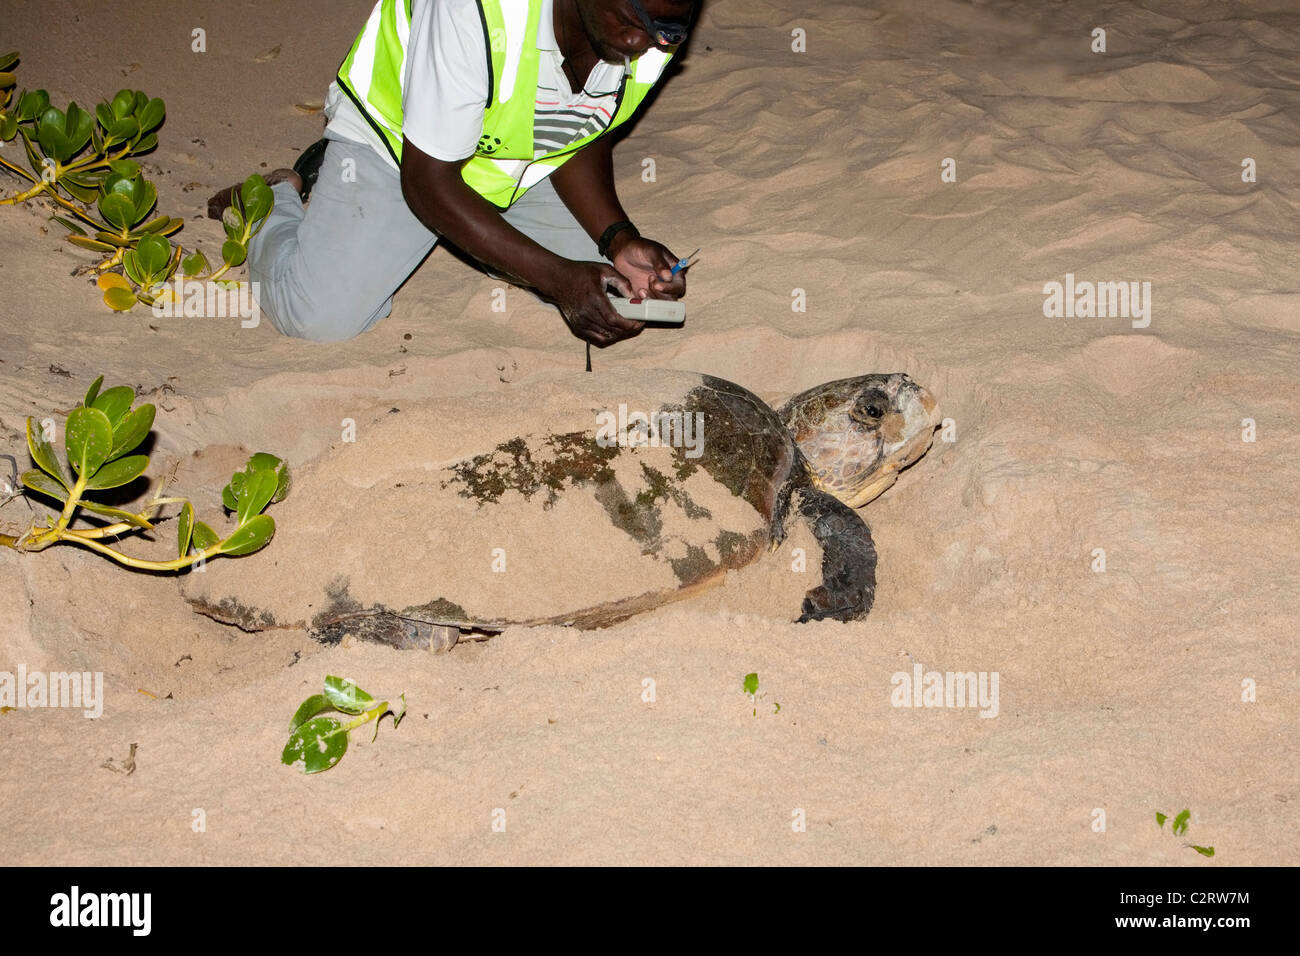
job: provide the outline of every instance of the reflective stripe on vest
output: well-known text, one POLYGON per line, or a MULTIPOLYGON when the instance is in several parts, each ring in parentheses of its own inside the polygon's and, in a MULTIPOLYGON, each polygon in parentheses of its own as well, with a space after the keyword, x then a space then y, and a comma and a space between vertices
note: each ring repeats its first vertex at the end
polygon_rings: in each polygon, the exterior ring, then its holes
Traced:
MULTIPOLYGON (((500 208, 507 208, 530 187, 542 180, 588 143, 629 119, 658 80, 675 49, 650 49, 632 62, 632 74, 625 78, 617 96, 615 114, 605 130, 586 136, 557 151, 534 158, 534 116, 539 67, 536 39, 543 0, 478 0, 487 49, 490 97, 485 105, 484 126, 476 154, 462 168, 462 178, 474 190, 500 208)), ((402 149, 403 88, 411 19, 410 0, 379 0, 338 72, 338 83, 366 117, 400 166, 402 149)))

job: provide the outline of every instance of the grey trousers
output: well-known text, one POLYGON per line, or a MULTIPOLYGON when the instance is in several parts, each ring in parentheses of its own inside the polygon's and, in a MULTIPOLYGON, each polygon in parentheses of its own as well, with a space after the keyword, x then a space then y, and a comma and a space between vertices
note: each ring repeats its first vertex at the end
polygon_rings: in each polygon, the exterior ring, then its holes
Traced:
MULTIPOLYGON (((275 205, 261 231, 250 241, 248 263, 252 280, 259 284, 259 307, 285 335, 321 341, 339 341, 354 337, 391 313, 393 294, 431 251, 440 237, 417 219, 404 201, 398 173, 368 145, 331 138, 309 203, 305 206, 288 183, 274 185, 275 205)), ((547 179, 532 188, 502 216, 514 227, 555 254, 572 260, 601 261, 595 242, 583 231, 547 179)))

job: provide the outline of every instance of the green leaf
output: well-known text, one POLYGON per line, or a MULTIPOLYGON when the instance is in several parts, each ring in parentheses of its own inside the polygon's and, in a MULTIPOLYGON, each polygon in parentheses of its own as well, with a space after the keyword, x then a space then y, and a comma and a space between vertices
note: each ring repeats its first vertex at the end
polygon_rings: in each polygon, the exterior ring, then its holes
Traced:
POLYGON ((16 134, 18 129, 19 119, 17 113, 0 111, 0 141, 7 142, 13 139, 16 134))
POLYGON ((86 489, 105 489, 119 487, 129 483, 142 475, 148 466, 149 458, 143 455, 125 457, 103 465, 86 484, 86 489))
POLYGON ((1215 851, 1213 847, 1205 847, 1196 845, 1192 845, 1193 850, 1206 857, 1212 857, 1215 855, 1215 851))
POLYGON ((244 476, 242 472, 237 472, 232 475, 231 481, 223 488, 222 495, 223 506, 233 513, 238 507, 239 492, 242 487, 244 476))
POLYGON ((1172 828, 1173 835, 1180 836, 1186 832, 1190 816, 1190 809, 1185 809, 1178 814, 1173 823, 1172 828))
POLYGON ((66 191, 74 198, 89 205, 96 203, 99 193, 97 186, 83 184, 73 177, 64 176, 59 179, 58 185, 66 191))
POLYGON ((186 500, 178 517, 178 556, 184 558, 189 554, 194 515, 192 504, 186 500))
POLYGON ((192 535, 192 543, 196 550, 205 551, 219 543, 220 539, 216 532, 204 522, 195 521, 192 535))
POLYGON ((97 188, 109 177, 110 173, 105 169, 79 170, 71 174, 65 174, 64 179, 69 179, 81 186, 97 188))
POLYGON ((138 155, 149 151, 156 147, 157 143, 157 135, 150 133, 140 139, 132 151, 132 155, 138 155))
POLYGON ((136 448, 148 434, 154 422, 156 411, 154 404, 144 404, 126 414, 113 428, 113 443, 108 460, 112 461, 136 448))
POLYGON ((58 157, 61 162, 66 162, 81 152, 90 140, 92 131, 94 127, 94 118, 87 112, 72 101, 69 105, 66 117, 67 126, 66 133, 69 142, 66 155, 58 157))
POLYGON ((259 174, 253 174, 243 183, 240 191, 244 216, 247 223, 254 223, 264 218, 270 211, 274 202, 274 196, 270 187, 266 185, 265 181, 259 174))
POLYGON ((119 234, 109 232, 100 230, 95 234, 94 239, 101 243, 107 244, 114 249, 127 247, 130 243, 119 234))
POLYGON ((137 232, 149 234, 167 235, 183 226, 183 220, 175 219, 166 215, 160 216, 137 228, 137 232))
POLYGON ((130 159, 117 159, 109 161, 109 168, 111 172, 128 180, 133 180, 140 174, 141 170, 140 164, 130 159))
POLYGON ((128 249, 123 256, 122 263, 125 274, 138 286, 145 287, 149 278, 140 264, 138 255, 134 249, 128 249))
POLYGON ((35 427, 35 419, 28 417, 27 422, 27 439, 29 450, 35 463, 42 469, 58 480, 64 487, 70 490, 73 483, 64 470, 58 459, 51 443, 45 440, 42 433, 35 427))
MULTIPOLYGON (((230 239, 238 241, 243 240, 245 229, 245 221, 241 212, 233 204, 223 209, 221 220, 225 231, 230 239)), ((233 194, 234 202, 238 202, 238 192, 233 194)))
POLYGON ((92 384, 89 388, 83 400, 83 407, 91 407, 98 395, 104 379, 104 375, 100 375, 92 384))
POLYGON ((243 264, 247 256, 247 251, 243 243, 233 239, 229 239, 223 243, 222 250, 223 261, 233 267, 239 266, 243 264))
POLYGON ((329 698, 321 694, 308 697, 299 707, 291 719, 289 729, 291 733, 311 718, 333 708, 329 698))
POLYGON ((76 223, 64 217, 58 216, 51 216, 50 219, 62 225, 75 235, 86 236, 85 231, 76 223))
POLYGON ((109 420, 111 426, 115 430, 133 403, 135 396, 134 390, 128 386, 116 386, 98 394, 92 402, 90 407, 96 408, 105 413, 109 420))
POLYGON ((163 100, 159 98, 153 98, 138 112, 137 116, 139 123, 139 127, 142 132, 148 132, 160 125, 165 117, 165 105, 163 100))
POLYGON ((1155 816, 1159 827, 1162 828, 1167 819, 1167 815, 1160 812, 1156 812, 1155 816))
POLYGON ((101 102, 95 106, 95 112, 96 118, 101 126, 106 130, 110 129, 117 118, 113 112, 111 104, 105 102, 101 102))
POLYGON ((122 89, 115 94, 110 104, 114 116, 119 118, 127 116, 132 114, 134 110, 135 92, 128 89, 122 89))
POLYGON ((247 472, 240 492, 237 496, 238 506, 236 513, 238 524, 243 525, 253 517, 260 514, 270 501, 276 492, 278 484, 278 476, 275 472, 262 469, 252 469, 247 472))
POLYGON ((304 773, 310 774, 327 770, 336 765, 346 753, 348 742, 347 732, 340 721, 331 717, 317 717, 303 724, 292 733, 282 753, 282 763, 292 766, 302 761, 304 773))
POLYGON ((33 469, 23 473, 20 479, 22 484, 31 489, 54 498, 60 502, 66 502, 70 491, 43 471, 33 469))
POLYGON ((18 102, 18 113, 20 121, 28 122, 43 114, 49 107, 49 96, 46 90, 37 90, 27 91, 20 96, 18 102))
POLYGON ((111 126, 107 127, 105 141, 108 145, 129 141, 136 137, 140 130, 138 122, 132 116, 114 120, 111 126))
POLYGON ((153 277, 157 276, 165 270, 172 255, 172 245, 166 238, 153 234, 148 234, 141 237, 136 247, 137 258, 142 269, 148 277, 153 277))
POLYGON ((265 451, 260 451, 248 460, 248 467, 276 473, 276 491, 270 499, 270 503, 282 502, 289 493, 289 487, 291 483, 289 472, 289 463, 265 451))
POLYGON ((105 195, 112 194, 120 194, 134 202, 135 195, 140 177, 138 172, 133 175, 128 175, 122 172, 115 171, 106 176, 101 185, 101 189, 105 195))
POLYGON ((32 139, 32 135, 26 127, 20 126, 19 131, 30 166, 37 176, 41 176, 43 168, 43 161, 39 154, 33 145, 32 139))
POLYGON ((260 470, 274 472, 277 476, 277 484, 275 493, 271 499, 271 503, 279 502, 287 496, 291 483, 289 470, 287 464, 281 459, 269 453, 259 452, 251 456, 246 466, 246 470, 260 470))
POLYGON ((139 179, 133 194, 134 205, 136 214, 133 223, 142 221, 156 205, 156 188, 150 181, 139 179))
POLYGON ((269 542, 274 534, 275 528, 274 520, 268 515, 260 514, 251 518, 223 541, 220 545, 220 553, 235 556, 245 555, 259 550, 269 542))
POLYGON ((103 300, 108 307, 117 312, 126 312, 131 310, 138 301, 134 293, 129 290, 118 287, 114 287, 104 291, 103 300))
POLYGON ((0 71, 6 71, 19 61, 19 53, 15 51, 0 56, 0 71))
POLYGON ((324 683, 324 691, 331 704, 338 710, 353 715, 359 715, 375 704, 375 699, 351 681, 333 676, 327 676, 324 683))
POLYGON ((65 430, 65 447, 74 469, 82 476, 91 476, 104 464, 111 449, 112 439, 112 429, 107 415, 98 408, 78 407, 69 414, 65 430))
POLYGON ((85 499, 79 500, 79 507, 133 526, 145 530, 153 530, 153 524, 140 516, 123 510, 85 499))
POLYGON ((56 108, 50 107, 43 112, 37 122, 37 140, 45 156, 56 160, 70 149, 70 142, 66 134, 66 115, 56 108))
POLYGON ((73 235, 65 237, 69 242, 86 249, 98 252, 114 252, 115 248, 113 245, 93 239, 73 235))
POLYGON ((182 271, 185 276, 189 277, 206 273, 210 268, 206 258, 201 251, 196 250, 194 253, 182 259, 182 271))
POLYGON ((759 685, 757 673, 751 673, 745 676, 743 683, 743 688, 745 693, 751 695, 756 694, 759 685))
POLYGON ((123 230, 129 229, 135 222, 135 207, 130 198, 117 192, 111 192, 100 197, 98 207, 105 220, 123 230))

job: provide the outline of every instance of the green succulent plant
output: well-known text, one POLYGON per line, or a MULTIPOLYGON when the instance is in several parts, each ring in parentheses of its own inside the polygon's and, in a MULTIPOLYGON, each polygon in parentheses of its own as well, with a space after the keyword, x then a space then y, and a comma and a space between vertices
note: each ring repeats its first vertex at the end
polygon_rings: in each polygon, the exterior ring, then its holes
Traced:
POLYGON ((273 192, 260 175, 254 174, 245 181, 239 190, 234 191, 232 204, 224 210, 222 222, 227 236, 222 248, 222 256, 226 267, 242 265, 247 257, 248 241, 259 232, 273 206, 274 200, 273 192))
MULTIPOLYGON (((156 188, 142 176, 140 165, 130 160, 114 160, 109 165, 110 172, 99 185, 95 206, 103 222, 83 216, 96 230, 92 238, 76 223, 61 217, 53 217, 72 232, 67 239, 80 247, 109 255, 96 267, 96 271, 104 271, 131 259, 130 250, 138 249, 142 240, 153 239, 145 245, 153 247, 143 255, 152 263, 162 254, 164 260, 153 270, 136 269, 127 273, 148 294, 154 286, 135 277, 140 274, 152 278, 161 273, 168 260, 174 258, 171 244, 162 238, 179 230, 183 224, 182 220, 164 215, 146 220, 156 204, 156 188)), ((166 276, 175 271, 174 263, 166 276)))
POLYGON ((161 287, 180 269, 187 279, 215 281, 247 259, 249 241, 260 231, 273 205, 273 194, 260 175, 251 176, 242 184, 225 216, 221 267, 211 272, 206 257, 198 251, 189 252, 165 239, 183 227, 183 219, 156 214, 157 192, 133 158, 155 149, 166 114, 165 103, 138 90, 123 89, 90 112, 71 102, 64 111, 52 105, 47 91, 40 89, 15 93, 16 77, 11 68, 20 60, 17 53, 0 56, 0 142, 21 138, 30 170, 0 157, 0 168, 27 180, 31 187, 0 200, 0 205, 10 205, 44 197, 69 214, 50 217, 68 229, 67 241, 103 256, 91 269, 98 273, 105 303, 116 311, 128 311, 137 301, 152 306, 161 287))
POLYGON ((0 142, 9 142, 16 134, 19 119, 17 113, 9 108, 16 82, 16 77, 11 68, 20 60, 17 52, 0 55, 0 142))
POLYGON ((126 566, 142 570, 175 571, 220 555, 241 556, 262 549, 275 533, 275 520, 262 512, 269 504, 283 500, 290 488, 288 465, 274 455, 259 452, 251 457, 243 470, 235 473, 222 494, 223 503, 236 514, 236 528, 223 538, 210 526, 196 519, 189 499, 161 497, 161 488, 144 511, 134 513, 85 498, 86 493, 125 486, 143 475, 150 463, 147 454, 133 454, 152 429, 156 408, 150 403, 134 408, 135 391, 127 385, 100 391, 102 376, 93 383, 80 406, 69 413, 63 434, 66 466, 34 419, 27 419, 27 444, 36 468, 20 475, 25 488, 63 504, 57 519, 48 514, 21 536, 0 534, 0 544, 24 552, 40 551, 62 541, 95 550, 126 566), (103 542, 127 533, 153 531, 157 511, 167 504, 179 504, 176 560, 154 561, 130 557, 103 542), (109 519, 114 523, 83 529, 70 528, 78 508, 109 519))
POLYGON ((109 101, 99 103, 92 114, 73 102, 63 111, 52 105, 47 91, 38 89, 19 94, 16 114, 8 114, 0 127, 0 138, 7 140, 18 134, 23 140, 31 173, 7 162, 5 167, 34 183, 30 189, 0 203, 22 202, 44 192, 69 209, 59 190, 84 203, 94 203, 113 162, 150 152, 157 144, 156 130, 165 119, 165 105, 162 99, 149 97, 141 91, 122 89, 109 101))
POLYGON ((401 694, 399 707, 393 708, 388 701, 376 702, 373 696, 358 687, 352 681, 333 676, 326 676, 323 693, 310 697, 302 703, 290 721, 290 737, 282 752, 282 763, 292 766, 299 763, 306 774, 321 772, 335 766, 347 752, 349 731, 372 721, 376 722, 373 740, 377 738, 380 718, 389 713, 393 714, 395 727, 401 722, 406 710, 405 696, 401 694), (346 723, 334 717, 318 716, 329 711, 335 711, 356 717, 346 723))

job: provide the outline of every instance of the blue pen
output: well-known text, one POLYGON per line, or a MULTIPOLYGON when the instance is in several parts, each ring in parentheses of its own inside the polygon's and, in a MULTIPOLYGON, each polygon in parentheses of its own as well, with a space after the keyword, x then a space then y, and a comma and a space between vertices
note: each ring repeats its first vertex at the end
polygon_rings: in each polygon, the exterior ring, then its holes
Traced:
POLYGON ((694 264, 698 255, 701 250, 697 249, 688 256, 681 259, 672 267, 670 275, 674 277, 682 270, 694 264))

